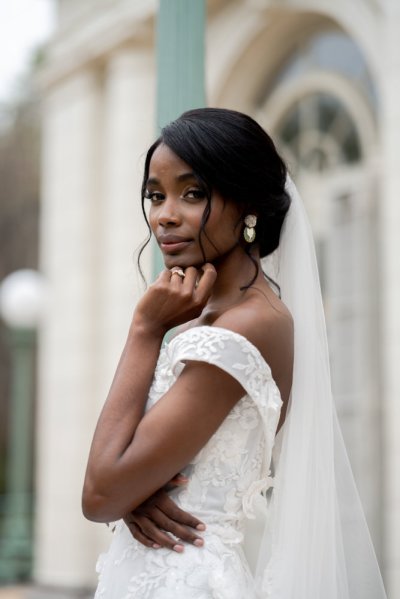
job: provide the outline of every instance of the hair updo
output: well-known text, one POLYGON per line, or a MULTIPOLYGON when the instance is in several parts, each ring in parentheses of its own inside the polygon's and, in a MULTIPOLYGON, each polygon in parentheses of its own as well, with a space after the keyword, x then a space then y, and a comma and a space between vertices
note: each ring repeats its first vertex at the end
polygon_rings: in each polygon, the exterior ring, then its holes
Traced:
MULTIPOLYGON (((255 120, 245 114, 232 110, 217 108, 202 108, 188 111, 162 129, 161 134, 148 151, 145 162, 142 190, 142 208, 151 158, 156 148, 162 143, 168 146, 177 156, 191 167, 200 184, 204 187, 208 200, 203 218, 202 229, 210 214, 212 190, 216 190, 226 199, 234 202, 241 207, 243 218, 248 214, 257 214, 256 239, 254 243, 258 245, 261 257, 267 256, 277 248, 282 225, 290 204, 290 198, 285 189, 287 173, 286 165, 279 155, 271 138, 255 120)), ((246 251, 250 256, 251 244, 247 244, 246 251)))

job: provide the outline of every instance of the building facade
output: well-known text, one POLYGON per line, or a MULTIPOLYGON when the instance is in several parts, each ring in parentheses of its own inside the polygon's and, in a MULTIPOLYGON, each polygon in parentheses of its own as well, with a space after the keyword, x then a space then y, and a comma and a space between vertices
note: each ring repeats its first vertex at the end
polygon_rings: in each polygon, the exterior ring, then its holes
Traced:
MULTIPOLYGON (((400 360, 400 271, 398 230, 400 225, 400 4, 395 0, 256 0, 207 0, 206 79, 207 105, 233 108, 251 114, 272 133, 302 193, 314 229, 328 326, 334 394, 352 464, 390 598, 400 596, 400 441, 396 431, 400 423, 398 364, 400 360)), ((121 351, 134 305, 143 289, 135 262, 135 251, 147 234, 142 216, 139 195, 144 154, 156 131, 155 103, 156 71, 155 57, 157 4, 154 0, 59 0, 59 28, 48 48, 46 62, 40 77, 43 93, 43 142, 41 264, 53 292, 40 338, 35 577, 42 584, 84 588, 95 583, 94 565, 98 552, 109 542, 107 529, 84 521, 80 511, 80 495, 85 463, 95 422, 121 351)), ((142 262, 145 275, 151 279, 153 258, 149 250, 142 262)))

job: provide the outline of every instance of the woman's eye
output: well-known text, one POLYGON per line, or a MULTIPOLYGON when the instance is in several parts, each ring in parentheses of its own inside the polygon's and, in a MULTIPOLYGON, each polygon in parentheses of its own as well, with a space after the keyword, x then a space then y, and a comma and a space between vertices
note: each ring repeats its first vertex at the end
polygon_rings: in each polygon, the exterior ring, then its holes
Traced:
POLYGON ((164 199, 164 195, 162 193, 158 192, 151 192, 146 190, 145 194, 144 194, 146 199, 150 200, 151 202, 155 202, 160 201, 164 199))
POLYGON ((190 199, 199 200, 204 199, 206 195, 204 191, 200 189, 190 189, 185 193, 184 197, 190 199))

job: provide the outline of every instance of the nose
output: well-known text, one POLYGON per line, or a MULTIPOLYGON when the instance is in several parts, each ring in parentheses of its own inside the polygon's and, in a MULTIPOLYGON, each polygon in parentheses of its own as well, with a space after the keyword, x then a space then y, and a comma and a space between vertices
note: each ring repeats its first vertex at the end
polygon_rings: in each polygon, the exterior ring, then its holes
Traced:
POLYGON ((162 203, 159 207, 157 218, 159 225, 164 226, 179 225, 181 221, 181 216, 179 210, 178 202, 172 197, 167 197, 162 203))

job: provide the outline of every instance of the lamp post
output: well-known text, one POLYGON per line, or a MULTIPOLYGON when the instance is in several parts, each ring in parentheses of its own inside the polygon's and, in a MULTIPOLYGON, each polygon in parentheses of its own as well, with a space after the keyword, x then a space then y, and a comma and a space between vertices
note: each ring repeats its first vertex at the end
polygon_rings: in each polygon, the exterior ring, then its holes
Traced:
POLYGON ((36 330, 43 308, 44 292, 44 284, 41 276, 38 272, 26 269, 17 271, 7 276, 0 285, 0 313, 8 328, 8 335, 11 351, 11 380, 8 425, 8 435, 6 465, 6 491, 3 523, 0 540, 0 581, 14 581, 30 577, 32 558, 32 510, 33 426, 34 353, 36 330))
MULTIPOLYGON (((157 23, 157 107, 156 122, 157 136, 162 127, 185 111, 197 107, 202 107, 206 106, 205 87, 205 36, 206 4, 205 0, 188 1, 184 0, 159 0, 159 7, 157 23)), ((162 257, 158 248, 154 244, 153 271, 155 277, 164 267, 162 257)))

